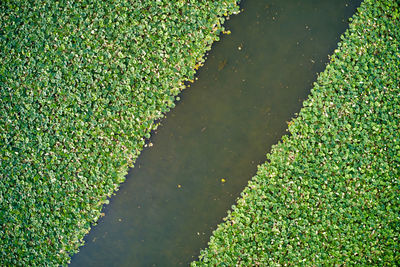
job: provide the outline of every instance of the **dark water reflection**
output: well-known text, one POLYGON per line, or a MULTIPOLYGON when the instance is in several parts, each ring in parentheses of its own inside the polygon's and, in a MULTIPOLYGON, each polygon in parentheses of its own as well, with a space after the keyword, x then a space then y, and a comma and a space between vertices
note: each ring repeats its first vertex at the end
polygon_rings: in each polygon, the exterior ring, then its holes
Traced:
POLYGON ((134 169, 130 171, 126 181, 104 210, 105 215, 86 237, 86 244, 72 260, 72 266, 167 266, 186 265, 198 256, 200 249, 206 246, 212 231, 225 215, 256 170, 256 166, 265 161, 265 154, 285 133, 286 123, 300 108, 319 72, 323 70, 329 56, 335 48, 340 36, 347 27, 347 21, 361 1, 339 0, 310 1, 280 0, 245 0, 242 4, 243 12, 225 23, 233 34, 223 36, 222 40, 215 44, 205 64, 198 73, 198 80, 181 94, 181 100, 168 115, 151 139, 154 146, 143 151, 134 169))

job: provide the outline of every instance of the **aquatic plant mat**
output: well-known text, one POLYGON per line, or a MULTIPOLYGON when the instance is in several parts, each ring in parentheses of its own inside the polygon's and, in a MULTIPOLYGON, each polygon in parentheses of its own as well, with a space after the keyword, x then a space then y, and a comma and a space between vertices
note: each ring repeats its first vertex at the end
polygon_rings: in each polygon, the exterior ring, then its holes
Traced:
POLYGON ((198 262, 193 262, 191 266, 255 266, 359 264, 364 265, 395 265, 400 263, 400 128, 400 7, 398 1, 378 1, 366 0, 357 11, 325 71, 320 74, 309 97, 297 117, 288 124, 289 135, 283 137, 267 156, 267 162, 260 166, 257 175, 251 180, 238 201, 223 223, 215 230, 207 248, 202 251, 198 262))
POLYGON ((203 56, 223 29, 224 16, 238 12, 237 0, 203 1, 88 1, 0 1, 0 8, 0 185, 0 263, 4 266, 25 266, 66 265, 71 254, 76 253, 82 239, 99 217, 102 206, 123 180, 129 165, 133 165, 152 129, 156 128, 155 121, 174 106, 175 97, 183 88, 184 81, 192 80, 196 70, 203 61, 203 56))

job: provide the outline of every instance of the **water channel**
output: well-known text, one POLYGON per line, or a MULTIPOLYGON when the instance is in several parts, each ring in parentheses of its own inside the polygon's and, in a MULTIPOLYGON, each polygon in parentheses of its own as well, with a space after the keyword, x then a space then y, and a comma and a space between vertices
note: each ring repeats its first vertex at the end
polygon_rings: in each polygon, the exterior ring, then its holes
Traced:
POLYGON ((200 249, 206 246, 212 232, 234 203, 249 180, 256 173, 257 165, 265 161, 265 153, 286 133, 287 123, 300 108, 319 72, 323 70, 341 35, 348 26, 348 19, 359 5, 361 0, 245 0, 240 4, 243 11, 226 22, 225 26, 233 33, 222 36, 221 41, 214 44, 205 64, 198 72, 198 79, 192 86, 181 93, 181 100, 167 116, 149 141, 154 145, 144 150, 117 193, 103 209, 105 215, 84 239, 86 243, 72 259, 71 266, 185 266, 198 257, 200 249))

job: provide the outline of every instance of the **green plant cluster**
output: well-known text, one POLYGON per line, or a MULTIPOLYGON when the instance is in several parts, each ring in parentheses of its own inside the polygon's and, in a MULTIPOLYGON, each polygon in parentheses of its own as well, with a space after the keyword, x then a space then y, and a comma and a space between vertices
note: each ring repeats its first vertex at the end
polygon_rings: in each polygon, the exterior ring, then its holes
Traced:
POLYGON ((400 73, 400 2, 393 0, 365 0, 351 21, 325 71, 320 74, 309 97, 297 117, 289 123, 290 136, 284 136, 267 156, 267 162, 260 166, 256 175, 248 184, 237 203, 214 232, 207 248, 201 252, 200 259, 191 266, 310 266, 357 265, 363 266, 378 265, 392 266, 400 264, 400 73))
POLYGON ((193 79, 196 69, 202 64, 204 55, 223 29, 224 16, 239 12, 236 0, 199 1, 193 0, 144 0, 140 1, 112 0, 96 1, 88 0, 72 1, 6 0, 0 2, 0 229, 0 265, 38 266, 53 265, 65 265, 81 244, 84 236, 99 217, 102 206, 124 179, 128 166, 132 166, 159 118, 172 107, 185 82, 193 79))

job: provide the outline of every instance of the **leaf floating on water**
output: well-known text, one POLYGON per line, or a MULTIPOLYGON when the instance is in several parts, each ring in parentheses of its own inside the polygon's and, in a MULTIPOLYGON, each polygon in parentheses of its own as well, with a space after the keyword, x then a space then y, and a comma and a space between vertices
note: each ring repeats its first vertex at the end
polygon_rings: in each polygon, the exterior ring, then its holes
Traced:
POLYGON ((218 65, 218 71, 220 71, 225 68, 225 67, 227 63, 227 59, 223 59, 225 60, 220 61, 218 65))

